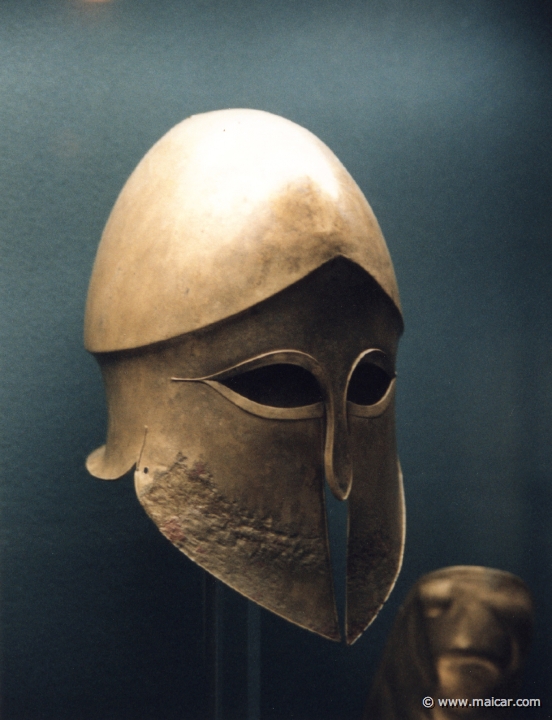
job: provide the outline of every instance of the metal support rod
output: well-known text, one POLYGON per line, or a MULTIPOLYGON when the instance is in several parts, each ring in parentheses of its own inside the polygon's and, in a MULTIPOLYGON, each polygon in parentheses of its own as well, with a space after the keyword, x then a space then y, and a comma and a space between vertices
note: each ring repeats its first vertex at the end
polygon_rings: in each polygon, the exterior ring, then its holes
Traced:
POLYGON ((205 571, 204 578, 203 626, 204 630, 204 665, 207 681, 206 685, 207 695, 205 706, 205 720, 222 720, 222 634, 223 630, 222 605, 222 590, 220 582, 205 571))
POLYGON ((261 615, 259 606, 248 600, 247 615, 247 720, 260 720, 260 700, 261 678, 261 615))
POLYGON ((205 720, 260 720, 261 678, 261 612, 259 607, 231 590, 209 574, 205 572, 203 582, 204 667, 206 680, 205 720))

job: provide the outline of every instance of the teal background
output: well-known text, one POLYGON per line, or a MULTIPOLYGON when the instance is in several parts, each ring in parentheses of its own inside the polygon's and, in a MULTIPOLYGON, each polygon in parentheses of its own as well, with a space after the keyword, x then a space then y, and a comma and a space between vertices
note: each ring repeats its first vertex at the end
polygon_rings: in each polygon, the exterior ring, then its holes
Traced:
MULTIPOLYGON (((398 414, 399 446, 407 494, 408 532, 404 569, 390 601, 368 632, 350 649, 324 641, 263 612, 261 627, 261 715, 264 720, 346 720, 358 718, 387 633, 401 599, 420 574, 450 564, 479 564, 510 570, 525 579, 535 593, 537 631, 522 697, 540 697, 544 708, 530 717, 552 717, 552 640, 551 329, 552 19, 550 2, 531 0, 270 0, 114 0, 100 4, 78 0, 0 0, 1 469, 2 483, 1 699, 3 720, 188 720, 197 717, 207 689, 197 661, 202 651, 202 574, 158 533, 136 502, 130 478, 107 484, 89 477, 82 465, 87 454, 104 441, 105 415, 102 382, 94 360, 82 349, 82 322, 87 285, 98 241, 115 198, 134 166, 156 140, 187 115, 227 107, 253 107, 280 114, 310 129, 331 147, 363 189, 380 222, 393 257, 401 291, 406 328, 400 352, 398 414)), ((228 598, 229 610, 244 619, 237 598, 228 598)))

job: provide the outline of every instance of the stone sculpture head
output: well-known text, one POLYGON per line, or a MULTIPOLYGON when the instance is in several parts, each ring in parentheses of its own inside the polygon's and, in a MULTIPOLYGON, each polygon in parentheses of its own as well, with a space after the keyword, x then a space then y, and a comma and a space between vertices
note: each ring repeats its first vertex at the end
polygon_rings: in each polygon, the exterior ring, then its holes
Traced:
POLYGON ((85 321, 85 344, 100 363, 106 389, 109 418, 107 443, 89 456, 86 467, 96 478, 117 479, 133 468, 138 499, 164 535, 193 561, 250 599, 301 626, 334 640, 340 637, 334 601, 324 499, 325 480, 336 497, 349 503, 347 638, 352 643, 371 622, 391 590, 400 567, 404 537, 404 502, 395 445, 394 406, 396 350, 402 327, 398 291, 390 258, 376 219, 357 185, 331 151, 308 131, 280 117, 254 110, 224 110, 191 117, 172 129, 146 155, 124 186, 105 228, 91 278, 85 321))
POLYGON ((515 698, 530 643, 533 620, 533 609, 530 593, 521 579, 505 571, 473 566, 459 566, 445 568, 425 575, 413 587, 399 613, 386 647, 383 660, 377 674, 365 714, 366 720, 396 720, 507 717, 509 712, 502 706, 480 706, 448 708, 439 707, 438 698, 464 699, 515 698), (426 709, 422 702, 424 697, 433 698, 434 706, 426 709))

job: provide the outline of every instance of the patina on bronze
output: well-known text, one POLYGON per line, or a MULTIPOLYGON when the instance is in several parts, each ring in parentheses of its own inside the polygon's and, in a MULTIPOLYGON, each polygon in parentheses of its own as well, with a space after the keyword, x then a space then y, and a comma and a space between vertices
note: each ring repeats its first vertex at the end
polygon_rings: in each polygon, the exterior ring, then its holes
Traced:
POLYGON ((404 538, 404 501, 394 433, 395 358, 402 325, 397 287, 390 258, 376 219, 357 185, 329 149, 308 131, 280 117, 254 110, 226 110, 195 116, 175 127, 150 150, 125 185, 108 221, 96 259, 89 290, 85 326, 85 345, 98 359, 105 382, 109 413, 108 442, 88 457, 87 469, 98 478, 117 479, 134 466, 138 499, 166 537, 194 561, 245 596, 294 623, 334 640, 340 637, 333 591, 324 499, 324 480, 338 499, 349 502, 346 641, 353 642, 372 621, 391 590, 400 567, 404 538))
MULTIPOLYGON (((505 571, 475 566, 457 566, 442 569, 425 575, 414 585, 399 613, 391 633, 366 707, 365 720, 438 720, 500 718, 511 717, 507 705, 473 704, 472 699, 483 700, 517 698, 523 667, 529 649, 533 623, 533 606, 529 590, 521 579, 505 571), (438 699, 469 699, 471 707, 439 707, 438 699), (426 696, 434 701, 433 707, 424 707, 423 700, 426 696)), ((514 714, 519 710, 509 707, 514 714)))

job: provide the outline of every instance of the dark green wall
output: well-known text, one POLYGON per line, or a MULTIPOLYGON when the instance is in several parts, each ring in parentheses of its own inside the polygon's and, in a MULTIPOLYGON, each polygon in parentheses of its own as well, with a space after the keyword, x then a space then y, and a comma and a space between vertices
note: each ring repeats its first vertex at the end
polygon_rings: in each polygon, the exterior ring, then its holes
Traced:
POLYGON ((516 572, 533 588, 538 607, 538 631, 524 693, 541 699, 551 717, 552 633, 551 308, 552 43, 550 2, 493 0, 114 0, 100 4, 75 0, 1 0, 0 5, 0 183, 1 301, 2 623, 2 720, 192 720, 205 692, 197 670, 201 647, 201 573, 161 537, 135 501, 130 477, 112 484, 90 478, 82 467, 86 454, 103 442, 105 427, 103 392, 95 362, 82 348, 82 320, 88 279, 103 225, 122 185, 142 155, 169 128, 190 114, 226 107, 253 107, 280 114, 310 129, 332 148, 365 192, 381 224, 395 263, 407 322, 399 365, 399 444, 407 491, 408 535, 404 569, 390 603, 363 638, 351 650, 322 641, 267 614, 262 614, 262 720, 346 720, 357 718, 392 619, 409 586, 421 573, 449 564, 482 564, 516 572))

